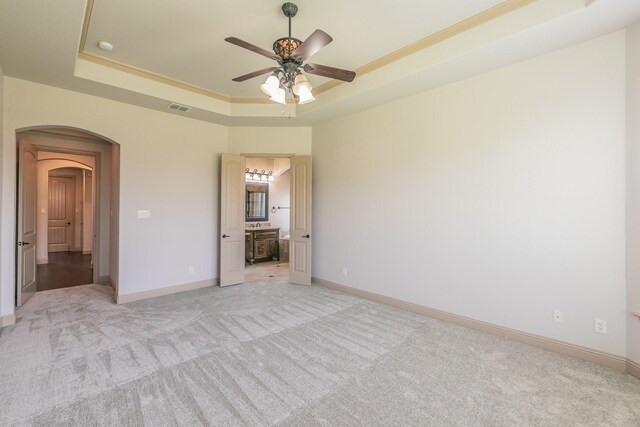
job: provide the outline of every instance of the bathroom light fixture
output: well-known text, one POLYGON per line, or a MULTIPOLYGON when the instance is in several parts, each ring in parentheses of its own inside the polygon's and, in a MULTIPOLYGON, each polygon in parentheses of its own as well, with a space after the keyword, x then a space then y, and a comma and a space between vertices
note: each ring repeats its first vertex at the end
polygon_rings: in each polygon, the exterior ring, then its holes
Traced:
POLYGON ((263 169, 260 173, 256 168, 252 171, 248 168, 246 168, 245 173, 245 180, 251 182, 272 182, 274 179, 272 171, 267 172, 263 169))

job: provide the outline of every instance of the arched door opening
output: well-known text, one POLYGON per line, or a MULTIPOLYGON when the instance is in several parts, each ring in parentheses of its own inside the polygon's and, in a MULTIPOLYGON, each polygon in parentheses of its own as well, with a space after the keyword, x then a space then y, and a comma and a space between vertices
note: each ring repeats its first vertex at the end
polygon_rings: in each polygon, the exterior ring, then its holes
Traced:
POLYGON ((18 229, 17 234, 16 307, 24 304, 34 292, 92 283, 112 286, 117 296, 118 263, 119 145, 87 131, 60 127, 40 127, 20 130, 16 133, 19 154, 17 210, 18 229))

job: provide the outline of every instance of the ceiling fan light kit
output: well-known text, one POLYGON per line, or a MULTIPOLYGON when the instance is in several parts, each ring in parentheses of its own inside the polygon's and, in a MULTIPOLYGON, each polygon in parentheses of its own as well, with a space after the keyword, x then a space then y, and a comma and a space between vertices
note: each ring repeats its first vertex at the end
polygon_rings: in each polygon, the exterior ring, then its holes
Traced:
POLYGON ((286 96, 288 92, 300 104, 305 104, 316 100, 312 93, 313 87, 302 72, 340 80, 350 82, 355 78, 355 72, 322 65, 303 63, 310 57, 333 40, 328 34, 318 28, 303 42, 291 36, 291 19, 297 14, 298 8, 294 3, 289 2, 282 4, 282 11, 289 21, 289 36, 277 39, 273 44, 273 53, 234 37, 227 37, 226 41, 277 61, 279 66, 267 68, 234 78, 233 81, 241 82, 268 73, 272 73, 260 88, 265 95, 269 96, 269 100, 286 105, 286 96))

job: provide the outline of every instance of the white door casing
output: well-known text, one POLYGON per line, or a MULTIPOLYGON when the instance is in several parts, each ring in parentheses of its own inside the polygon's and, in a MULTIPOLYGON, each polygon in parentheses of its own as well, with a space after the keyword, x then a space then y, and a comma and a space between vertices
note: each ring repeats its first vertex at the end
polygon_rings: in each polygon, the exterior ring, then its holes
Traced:
POLYGON ((48 190, 48 252, 55 252, 68 251, 75 245, 74 241, 75 193, 75 178, 71 177, 56 177, 50 176, 48 190))
POLYGON ((37 286, 36 267, 36 202, 37 168, 37 152, 31 144, 21 141, 19 145, 18 186, 19 201, 18 205, 17 254, 17 284, 16 305, 21 307, 36 291, 37 286))
POLYGON ((221 181, 220 238, 220 286, 224 286, 242 283, 244 282, 245 256, 245 214, 244 210, 245 204, 245 157, 237 155, 222 154, 221 163, 221 181))
POLYGON ((312 160, 311 156, 296 156, 291 158, 291 171, 290 230, 289 277, 290 283, 306 285, 311 285, 311 257, 312 235, 311 222, 312 160))

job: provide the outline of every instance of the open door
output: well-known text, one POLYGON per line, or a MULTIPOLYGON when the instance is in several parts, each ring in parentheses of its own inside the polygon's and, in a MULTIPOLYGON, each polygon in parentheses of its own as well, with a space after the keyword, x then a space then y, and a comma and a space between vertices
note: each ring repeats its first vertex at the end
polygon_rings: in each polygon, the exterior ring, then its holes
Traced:
POLYGON ((17 254, 17 284, 16 305, 21 307, 36 291, 36 210, 37 154, 33 146, 21 140, 19 145, 18 184, 18 193, 19 199, 18 203, 17 254))
POLYGON ((220 214, 221 218, 220 229, 220 286, 224 286, 242 283, 244 282, 245 256, 245 221, 244 203, 245 191, 245 157, 237 155, 222 154, 221 167, 221 207, 220 214))
POLYGON ((296 156, 291 158, 291 202, 290 246, 290 255, 289 268, 290 282, 296 284, 311 285, 311 244, 312 238, 311 231, 311 198, 312 164, 311 156, 296 156))

